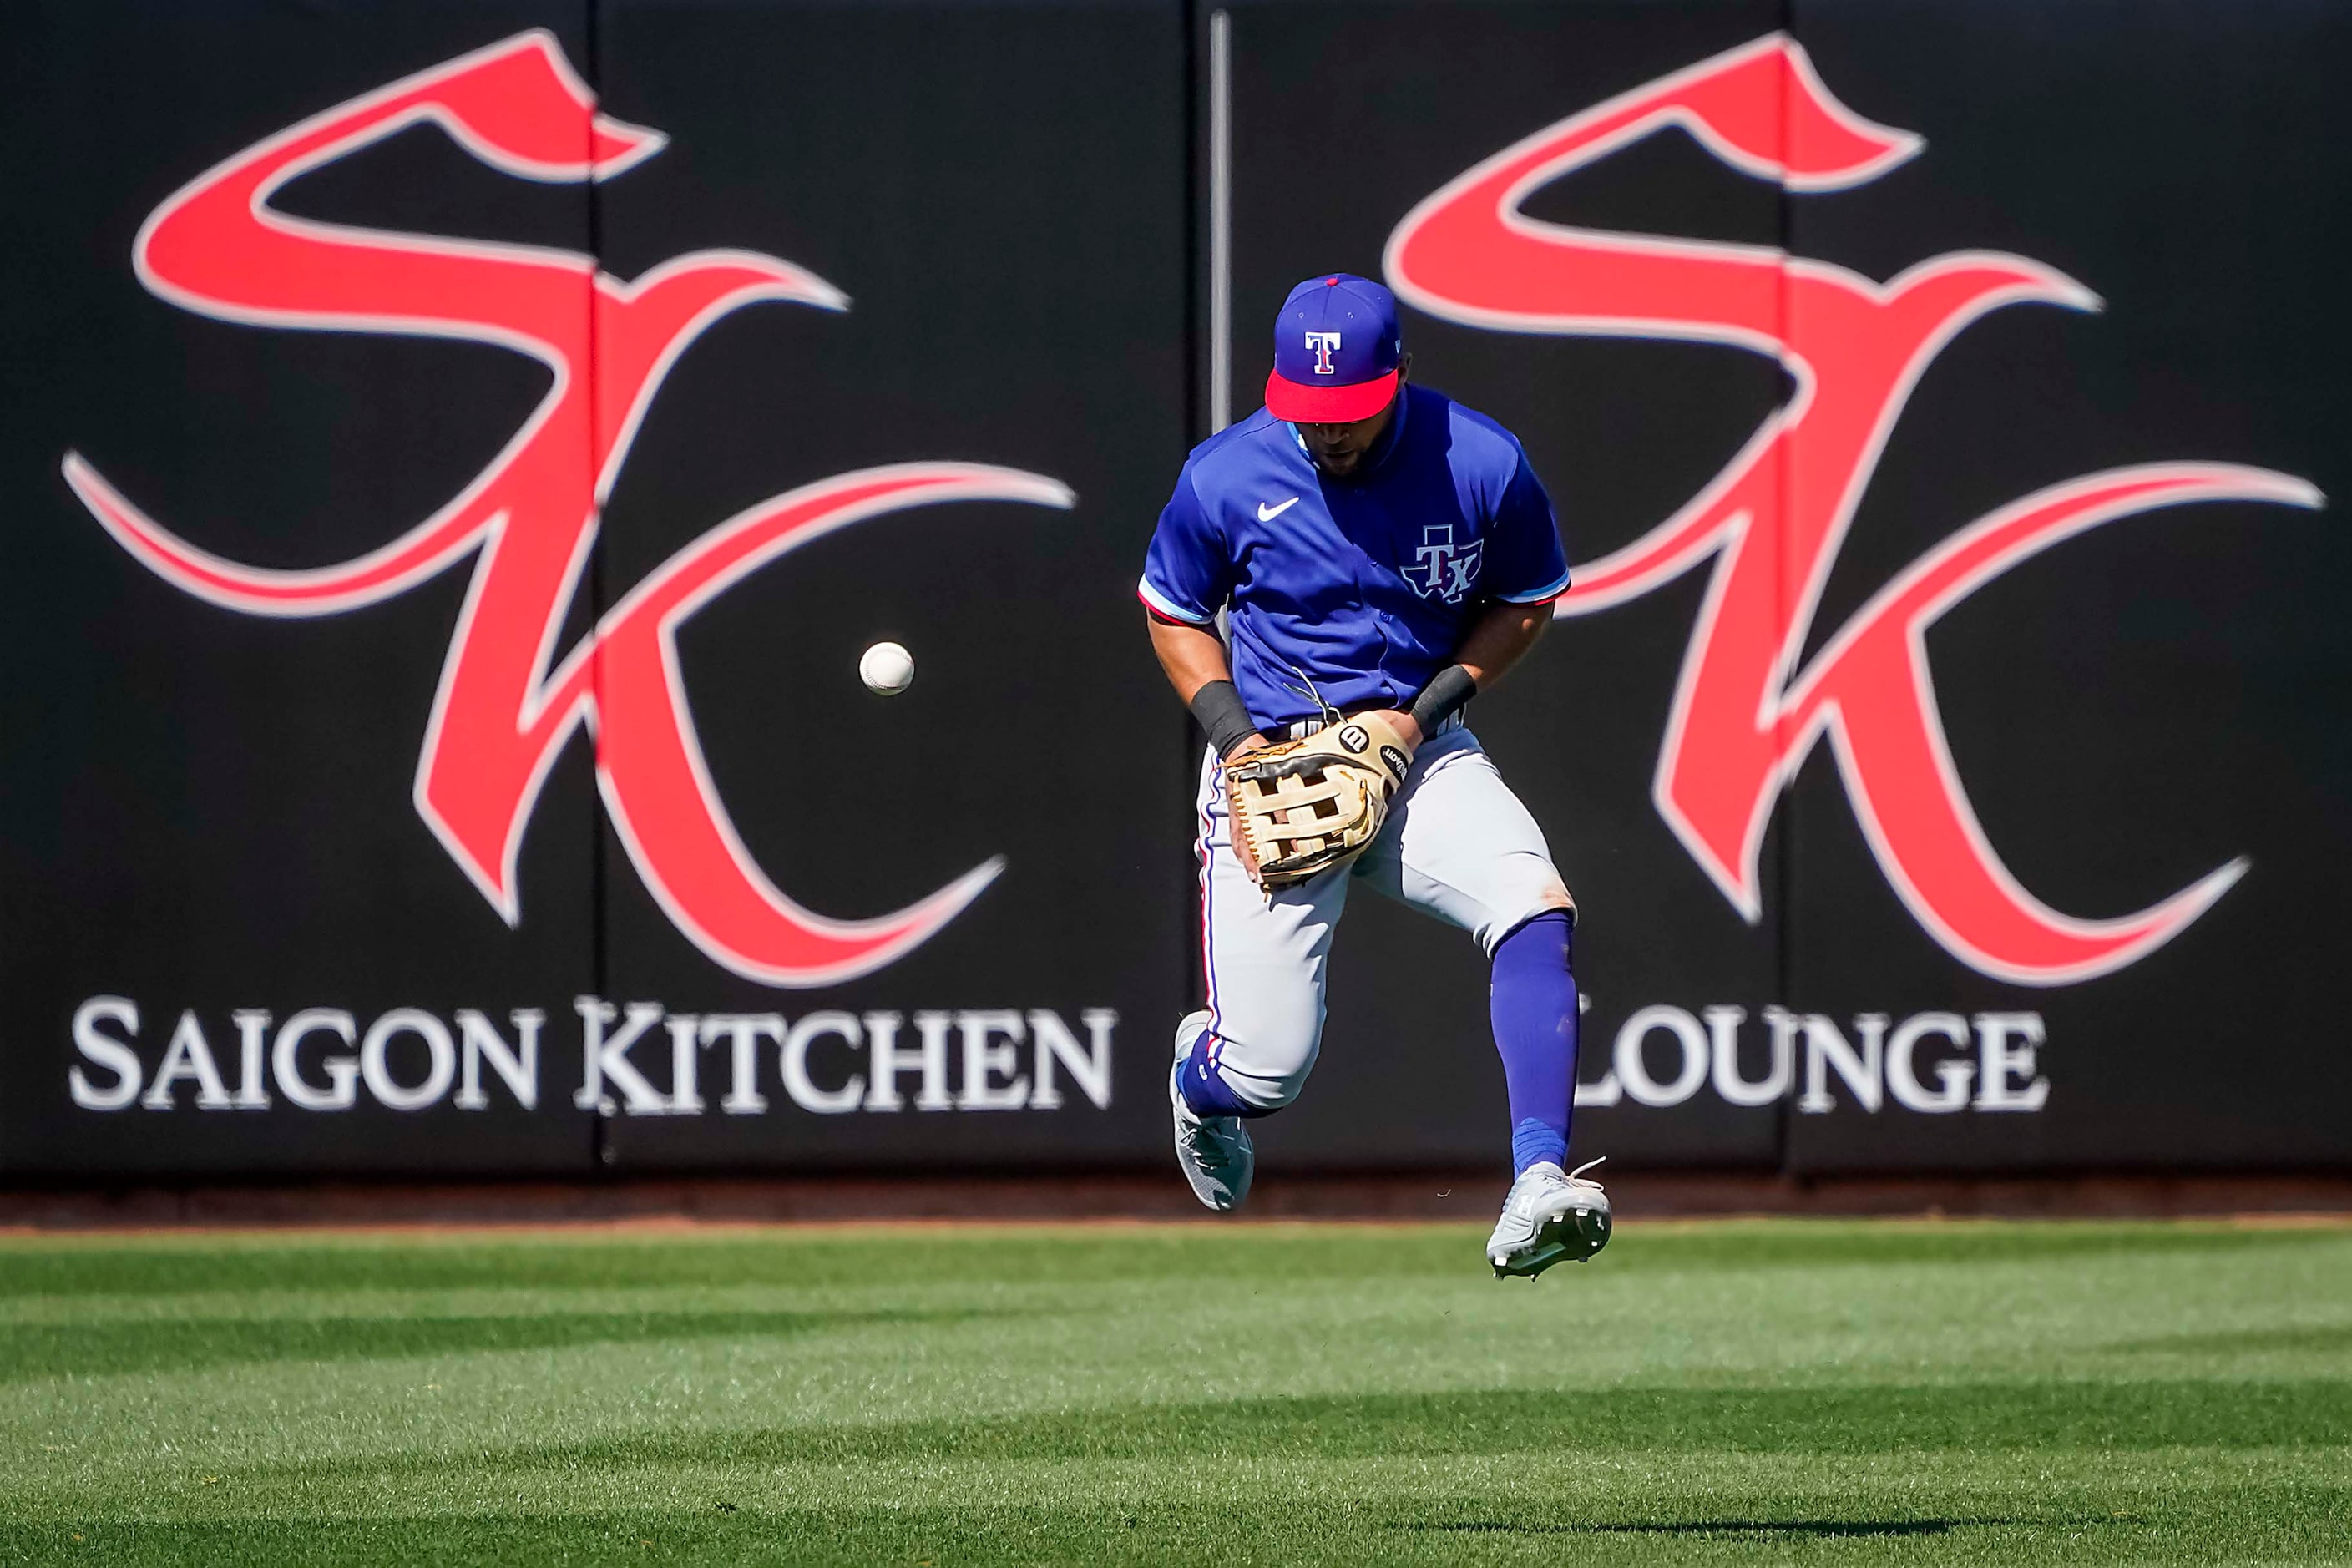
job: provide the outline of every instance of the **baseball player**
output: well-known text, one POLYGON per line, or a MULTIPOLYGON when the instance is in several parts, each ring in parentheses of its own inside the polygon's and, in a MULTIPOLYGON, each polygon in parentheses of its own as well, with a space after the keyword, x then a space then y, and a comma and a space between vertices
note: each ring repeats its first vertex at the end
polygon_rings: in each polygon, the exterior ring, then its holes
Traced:
POLYGON ((1576 910, 1537 825, 1465 725, 1462 709, 1533 647, 1570 579, 1551 504, 1511 433, 1436 392, 1410 385, 1393 295, 1368 279, 1336 273, 1301 282, 1282 305, 1264 408, 1192 450, 1157 525, 1139 587, 1157 658, 1209 737, 1198 798, 1205 1005, 1178 1026, 1171 1088, 1177 1160, 1202 1204, 1227 1212, 1245 1199, 1255 1165, 1247 1122, 1287 1106, 1300 1091, 1319 1049, 1328 947, 1351 888, 1360 882, 1468 930, 1492 959, 1492 1029, 1507 1072, 1515 1180, 1486 1250, 1496 1274, 1533 1276, 1563 1258, 1588 1259, 1607 1242, 1612 1209, 1600 1185, 1565 1169, 1580 1016, 1570 953, 1576 910))

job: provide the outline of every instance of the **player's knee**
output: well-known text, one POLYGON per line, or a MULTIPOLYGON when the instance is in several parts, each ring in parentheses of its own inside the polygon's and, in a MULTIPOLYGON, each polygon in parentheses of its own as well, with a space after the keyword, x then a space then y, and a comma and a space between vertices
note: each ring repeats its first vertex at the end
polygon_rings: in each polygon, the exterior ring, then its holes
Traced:
POLYGON ((1269 1035, 1254 1033, 1248 1040, 1224 1036, 1217 1064, 1220 1075, 1234 1098, 1258 1114, 1270 1114, 1297 1100, 1313 1067, 1319 1045, 1319 1028, 1308 1032, 1279 1031, 1269 1035))
POLYGON ((1221 1067, 1220 1071, 1233 1097, 1255 1115, 1267 1115, 1285 1108, 1296 1099, 1304 1081, 1304 1075, 1284 1079, 1267 1079, 1240 1071, 1228 1065, 1221 1067))
POLYGON ((1489 958, 1507 937, 1531 920, 1554 911, 1565 912, 1572 922, 1576 918, 1576 905, 1559 873, 1546 862, 1538 875, 1533 867, 1508 898, 1491 910, 1474 934, 1489 958))

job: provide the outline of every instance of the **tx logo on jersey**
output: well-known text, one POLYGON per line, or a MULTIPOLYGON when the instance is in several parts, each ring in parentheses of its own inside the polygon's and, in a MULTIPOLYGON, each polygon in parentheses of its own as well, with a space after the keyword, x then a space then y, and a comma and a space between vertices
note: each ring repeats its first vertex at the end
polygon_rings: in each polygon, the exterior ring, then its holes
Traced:
POLYGON ((1318 374, 1332 374, 1336 373, 1332 356, 1341 347, 1341 334, 1337 331, 1310 331, 1304 333, 1304 344, 1315 353, 1316 358, 1314 372, 1318 374))
POLYGON ((566 741, 584 725, 593 736, 597 779, 614 827, 642 880, 679 930, 714 960, 753 980, 788 987, 827 984, 880 968, 926 941, 999 874, 1002 860, 982 863, 908 908, 866 920, 829 919, 793 902, 754 863, 717 796, 687 704, 674 639, 690 616, 755 570, 835 529, 903 509, 962 500, 1071 506, 1068 489, 1037 474, 964 463, 907 463, 837 475, 762 500, 709 530, 625 594, 559 661, 556 644, 592 551, 604 503, 666 373, 692 340, 733 310, 763 300, 840 311, 847 300, 828 282, 776 258, 732 249, 683 254, 627 282, 601 271, 592 257, 532 247, 366 230, 289 216, 269 204, 287 183, 423 122, 437 123, 463 150, 504 174, 543 183, 611 180, 662 149, 662 133, 604 117, 549 34, 532 30, 336 106, 241 151, 172 194, 146 218, 132 248, 137 278, 158 298, 198 314, 255 326, 462 338, 535 357, 553 373, 550 392, 495 458, 437 511, 379 549, 343 563, 288 572, 235 563, 175 535, 139 510, 77 452, 64 458, 67 481, 119 543, 167 581, 214 605, 271 617, 333 616, 395 596, 471 555, 473 574, 425 734, 412 797, 440 842, 510 926, 520 922, 517 853, 541 783, 566 741))
POLYGON ((1948 342, 1987 312, 2018 303, 2095 310, 2098 300, 2075 281, 2026 258, 1979 250, 1929 257, 1883 284, 1842 268, 1755 247, 1574 227, 1529 217, 1522 205, 1538 188, 1673 127, 1736 169, 1801 196, 1864 185, 1920 152, 1919 137, 1865 121, 1832 97, 1798 44, 1775 34, 1631 90, 1537 132, 1472 168, 1414 206, 1390 237, 1384 268, 1397 294, 1433 314, 1490 331, 1672 338, 1727 344, 1776 358, 1800 392, 1677 511, 1630 544, 1582 568, 1557 614, 1593 614, 1712 562, 1712 581, 1688 646, 1653 787, 1654 802, 1684 845, 1748 921, 1760 918, 1759 850, 1772 803, 1818 740, 1829 739, 1849 799, 1883 873, 1926 931, 1968 965, 2028 985, 2071 984, 2127 966, 2181 931, 2245 873, 2242 858, 2215 868, 2147 910, 2108 920, 2069 917, 2039 901, 2006 868, 1973 813, 1939 719, 1925 636, 1939 616, 2021 562, 2087 530, 2158 508, 2216 500, 2318 507, 2315 487, 2284 474, 2218 462, 2158 462, 2087 475, 2028 495, 1962 528, 1899 573, 1801 665, 1815 608, 1857 504, 1914 384, 1948 342))
POLYGON ((1458 547, 1453 542, 1453 524, 1425 525, 1422 545, 1414 552, 1414 560, 1404 566, 1402 573, 1421 596, 1439 599, 1450 605, 1459 603, 1475 583, 1483 553, 1483 540, 1458 547))

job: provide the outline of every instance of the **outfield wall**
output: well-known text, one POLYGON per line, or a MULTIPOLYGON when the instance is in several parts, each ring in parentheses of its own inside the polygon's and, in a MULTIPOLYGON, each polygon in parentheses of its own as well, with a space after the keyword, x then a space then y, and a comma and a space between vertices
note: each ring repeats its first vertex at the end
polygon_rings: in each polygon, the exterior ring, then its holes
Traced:
MULTIPOLYGON (((609 4, 16 5, 0 22, 1 107, 18 153, 0 303, 0 635, 11 642, 0 823, 0 1177, 1094 1169, 1163 1163, 1166 1037, 1202 984, 1191 838, 1196 739, 1151 663, 1131 584, 1185 448, 1257 401, 1273 307, 1297 277, 1332 268, 1386 277, 1406 300, 1415 373, 1515 428, 1557 499, 1579 583, 1543 647, 1472 721, 1548 831, 1579 901, 1586 1015, 1577 1145, 1626 1164, 1830 1173, 2352 1168, 2352 1079, 2333 988, 2348 948, 2352 548, 2326 502, 2347 492, 2343 111, 2352 18, 2321 5, 1715 4, 609 4), (914 650, 914 688, 882 700, 856 682, 858 652, 885 637, 914 650)), ((1503 1098, 1471 943, 1366 897, 1338 943, 1328 1046, 1306 1098, 1265 1131, 1270 1161, 1343 1171, 1499 1159, 1503 1098)))

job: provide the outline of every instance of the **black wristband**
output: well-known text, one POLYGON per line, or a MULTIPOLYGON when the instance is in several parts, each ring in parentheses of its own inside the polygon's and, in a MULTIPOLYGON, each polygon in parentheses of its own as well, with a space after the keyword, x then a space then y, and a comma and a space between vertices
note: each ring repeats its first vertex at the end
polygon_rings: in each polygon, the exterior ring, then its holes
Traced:
POLYGON ((1257 726, 1243 702, 1232 679, 1208 681, 1192 696, 1189 707, 1206 735, 1215 754, 1222 760, 1244 739, 1256 731, 1257 726))
POLYGON ((1424 738, 1435 732, 1437 726, 1465 705, 1477 692, 1476 682, 1466 668, 1458 663, 1447 666, 1433 679, 1415 700, 1409 710, 1424 738))

